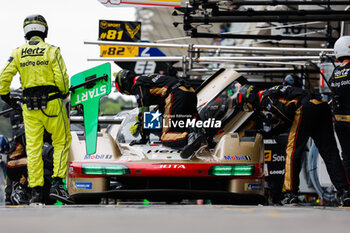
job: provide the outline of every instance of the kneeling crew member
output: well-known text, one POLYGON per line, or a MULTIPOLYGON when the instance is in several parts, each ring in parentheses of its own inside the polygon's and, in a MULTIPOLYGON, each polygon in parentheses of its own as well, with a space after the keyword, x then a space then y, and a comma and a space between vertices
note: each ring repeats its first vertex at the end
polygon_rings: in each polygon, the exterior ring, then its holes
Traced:
POLYGON ((23 110, 23 116, 25 128, 27 147, 28 170, 29 186, 32 190, 32 194, 31 203, 38 203, 42 202, 42 188, 44 184, 42 153, 44 128, 52 135, 52 142, 54 149, 54 160, 53 183, 49 194, 68 197, 68 193, 64 189, 62 179, 66 177, 68 162, 68 154, 71 141, 70 127, 66 111, 61 98, 66 97, 69 93, 69 82, 65 64, 61 55, 59 48, 49 45, 43 41, 47 37, 48 27, 46 21, 42 15, 30 15, 24 21, 23 25, 25 37, 28 41, 23 45, 13 51, 7 63, 4 68, 0 73, 0 94, 3 100, 13 107, 15 104, 9 95, 12 79, 18 71, 20 73, 24 99, 23 110))
POLYGON ((264 91, 258 92, 253 85, 244 85, 239 92, 237 100, 237 104, 243 106, 243 109, 250 111, 261 111, 263 110, 271 112, 281 119, 285 126, 289 128, 289 132, 286 150, 286 158, 284 188, 288 192, 281 204, 292 204, 298 202, 297 196, 299 188, 299 175, 301 168, 301 162, 302 153, 309 138, 313 139, 326 165, 327 170, 332 182, 338 191, 341 197, 342 204, 346 206, 350 206, 350 200, 349 181, 341 161, 334 134, 332 120, 331 109, 325 100, 319 94, 312 94, 300 88, 289 86, 276 86, 264 91))
MULTIPOLYGON (((188 158, 200 147, 201 143, 205 141, 204 135, 199 132, 185 128, 174 128, 170 123, 170 121, 177 120, 185 120, 188 118, 198 118, 197 105, 197 97, 193 88, 185 81, 172 76, 161 75, 151 74, 153 75, 136 76, 132 71, 126 70, 121 70, 116 75, 116 81, 115 79, 116 88, 122 93, 130 95, 135 95, 137 100, 140 111, 138 118, 139 122, 137 124, 141 125, 143 112, 151 105, 157 105, 163 115, 163 124, 162 131, 161 140, 164 145, 170 147, 185 147, 181 154, 181 158, 188 158)), ((147 132, 139 126, 142 138, 138 143, 146 143, 148 140, 147 132)))

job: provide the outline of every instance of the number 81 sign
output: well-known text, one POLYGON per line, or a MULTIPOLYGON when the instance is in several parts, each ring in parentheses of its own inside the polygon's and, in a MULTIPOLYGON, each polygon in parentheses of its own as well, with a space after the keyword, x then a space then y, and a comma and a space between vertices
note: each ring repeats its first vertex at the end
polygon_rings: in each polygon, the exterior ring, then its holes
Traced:
POLYGON ((135 42, 140 40, 141 36, 141 22, 121 21, 104 20, 100 20, 99 23, 99 40, 108 41, 122 41, 135 42))
MULTIPOLYGON (((106 20, 99 20, 99 40, 108 41, 120 41, 135 42, 140 40, 141 36, 141 22, 120 21, 106 20)), ((139 52, 139 48, 132 46, 120 46, 104 45, 100 45, 100 57, 133 57, 138 56, 139 52)))

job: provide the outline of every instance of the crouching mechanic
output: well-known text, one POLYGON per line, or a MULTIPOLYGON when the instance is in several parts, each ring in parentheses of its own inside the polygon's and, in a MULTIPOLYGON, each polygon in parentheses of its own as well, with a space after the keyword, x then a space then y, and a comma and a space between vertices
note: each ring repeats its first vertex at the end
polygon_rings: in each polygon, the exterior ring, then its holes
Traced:
POLYGON ((281 204, 293 204, 298 202, 299 180, 299 175, 301 168, 302 158, 302 153, 307 142, 310 137, 313 139, 326 165, 327 170, 331 180, 340 195, 341 204, 345 206, 350 206, 350 200, 349 181, 340 158, 334 134, 330 107, 324 99, 318 94, 312 94, 300 88, 289 86, 276 86, 264 91, 258 92, 254 86, 250 85, 244 85, 240 90, 237 99, 237 104, 241 106, 247 111, 268 111, 276 115, 281 120, 280 129, 285 128, 289 128, 289 132, 286 150, 286 157, 284 187, 287 192, 281 204))
POLYGON ((27 42, 18 48, 14 49, 7 63, 4 68, 0 73, 0 94, 3 100, 8 103, 11 107, 16 107, 16 104, 10 96, 10 85, 14 76, 19 72, 21 79, 21 83, 23 90, 23 115, 26 137, 29 186, 32 190, 32 194, 31 203, 42 203, 42 188, 44 184, 42 150, 43 144, 44 128, 52 135, 52 144, 54 148, 54 160, 53 183, 50 190, 50 197, 55 195, 67 197, 68 195, 63 186, 62 178, 66 177, 68 162, 68 153, 71 141, 71 137, 69 124, 66 112, 62 101, 69 93, 69 82, 65 64, 58 48, 43 42, 47 36, 48 28, 45 18, 40 15, 31 15, 24 19, 23 29, 27 42))
POLYGON ((174 127, 168 123, 171 121, 178 120, 186 120, 186 118, 198 118, 197 105, 197 97, 195 91, 185 80, 181 80, 173 76, 159 75, 154 74, 145 76, 136 76, 132 71, 126 70, 121 70, 116 75, 116 81, 115 79, 116 88, 122 93, 130 95, 135 95, 138 103, 139 109, 138 121, 130 131, 135 131, 135 127, 141 132, 142 139, 136 143, 143 144, 147 142, 149 136, 146 130, 142 129, 142 123, 143 112, 148 110, 148 107, 152 105, 157 105, 163 116, 163 123, 161 140, 164 145, 170 147, 184 147, 183 151, 180 154, 182 158, 188 158, 200 147, 201 143, 205 141, 204 135, 197 130, 193 129, 174 127))

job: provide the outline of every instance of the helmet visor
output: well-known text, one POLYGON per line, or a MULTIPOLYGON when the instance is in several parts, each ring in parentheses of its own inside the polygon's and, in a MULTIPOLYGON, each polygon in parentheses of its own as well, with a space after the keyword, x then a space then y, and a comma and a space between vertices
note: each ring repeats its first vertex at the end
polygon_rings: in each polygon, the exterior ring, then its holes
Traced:
POLYGON ((27 24, 29 25, 24 26, 24 31, 25 35, 29 32, 35 31, 39 31, 45 33, 46 29, 44 25, 40 24, 27 24))

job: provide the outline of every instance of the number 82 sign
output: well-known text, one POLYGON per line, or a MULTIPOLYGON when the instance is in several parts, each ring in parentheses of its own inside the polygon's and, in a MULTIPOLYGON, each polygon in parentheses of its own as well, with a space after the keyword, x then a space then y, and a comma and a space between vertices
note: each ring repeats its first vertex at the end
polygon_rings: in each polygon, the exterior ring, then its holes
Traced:
POLYGON ((103 57, 134 57, 138 56, 139 52, 139 47, 133 46, 122 46, 104 45, 100 45, 100 56, 103 57))

